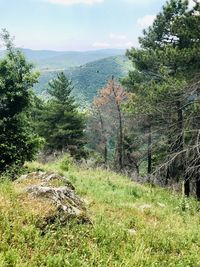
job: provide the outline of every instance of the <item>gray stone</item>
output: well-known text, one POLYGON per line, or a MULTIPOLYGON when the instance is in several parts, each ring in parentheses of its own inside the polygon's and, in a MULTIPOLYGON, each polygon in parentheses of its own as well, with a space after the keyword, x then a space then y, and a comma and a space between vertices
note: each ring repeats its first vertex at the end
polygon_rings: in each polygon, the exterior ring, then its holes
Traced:
POLYGON ((128 229, 128 233, 133 236, 137 234, 137 233, 135 229, 128 229))
POLYGON ((25 186, 22 191, 26 193, 30 196, 40 201, 40 199, 46 199, 55 207, 56 213, 52 214, 51 218, 46 218, 48 222, 54 222, 53 218, 57 219, 59 218, 63 223, 67 221, 71 218, 76 218, 82 220, 80 221, 91 223, 91 221, 88 216, 84 201, 80 200, 82 199, 76 195, 74 187, 69 180, 65 177, 59 175, 55 173, 41 172, 34 172, 27 175, 24 175, 19 178, 17 182, 19 184, 21 183, 23 188, 23 184, 25 181, 25 186), (53 182, 58 181, 59 186, 56 186, 53 182), (38 180, 35 185, 31 183, 33 183, 34 179, 38 180), (32 182, 28 185, 29 180, 32 182))

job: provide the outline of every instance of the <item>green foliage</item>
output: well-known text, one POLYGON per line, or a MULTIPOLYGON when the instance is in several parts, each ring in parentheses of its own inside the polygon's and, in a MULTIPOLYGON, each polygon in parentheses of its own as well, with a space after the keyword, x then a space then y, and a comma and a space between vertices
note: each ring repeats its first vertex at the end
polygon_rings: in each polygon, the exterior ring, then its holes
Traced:
POLYGON ((68 154, 65 154, 63 158, 61 160, 60 165, 60 169, 63 171, 69 171, 70 167, 71 166, 72 166, 74 161, 72 157, 68 154))
POLYGON ((0 62, 0 153, 1 157, 0 162, 0 172, 6 171, 15 166, 15 170, 19 167, 21 167, 26 160, 32 160, 37 152, 41 142, 37 135, 33 133, 32 122, 30 116, 31 98, 31 94, 30 90, 37 81, 38 74, 32 71, 33 66, 27 62, 23 54, 13 48, 11 39, 7 31, 3 30, 2 37, 5 43, 7 50, 7 54, 0 62))
POLYGON ((80 157, 84 155, 83 147, 84 145, 84 115, 78 112, 78 107, 75 102, 74 98, 71 94, 73 88, 71 83, 65 75, 65 74, 61 72, 57 76, 57 77, 49 83, 49 94, 51 95, 51 99, 44 105, 42 113, 38 114, 39 121, 37 127, 39 134, 45 138, 46 142, 45 149, 52 151, 69 151, 73 156, 80 157))
POLYGON ((139 39, 142 49, 133 49, 128 51, 128 55, 135 63, 138 69, 143 71, 146 77, 150 76, 159 80, 159 69, 164 65, 168 70, 169 74, 179 76, 190 78, 199 72, 200 52, 199 40, 200 36, 200 18, 199 14, 200 10, 200 6, 198 2, 191 11, 188 7, 188 1, 176 0, 169 0, 164 6, 161 12, 157 16, 153 24, 153 26, 144 31, 144 36, 139 39))

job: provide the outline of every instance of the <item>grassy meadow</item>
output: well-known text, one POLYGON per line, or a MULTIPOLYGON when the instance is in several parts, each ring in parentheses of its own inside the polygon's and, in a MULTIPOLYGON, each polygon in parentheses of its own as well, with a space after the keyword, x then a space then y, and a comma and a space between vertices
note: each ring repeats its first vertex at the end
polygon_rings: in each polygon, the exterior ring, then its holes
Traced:
POLYGON ((113 172, 100 169, 81 168, 71 164, 68 169, 63 166, 63 162, 59 161, 51 164, 43 165, 36 162, 27 164, 29 170, 37 170, 54 171, 66 175, 76 188, 76 192, 84 199, 93 224, 79 224, 75 221, 71 221, 65 227, 58 224, 47 228, 45 234, 37 227, 38 217, 42 218, 42 214, 46 208, 45 201, 43 207, 38 207, 37 214, 29 207, 30 203, 24 202, 24 198, 19 194, 16 186, 10 181, 3 179, 0 185, 0 267, 34 267, 38 266, 59 267, 71 266, 76 267, 123 267, 142 266, 151 267, 155 266, 162 267, 170 267, 174 266, 181 267, 200 266, 200 204, 193 199, 186 200, 167 190, 153 187, 149 185, 140 185, 130 181, 127 177, 119 175, 113 172))

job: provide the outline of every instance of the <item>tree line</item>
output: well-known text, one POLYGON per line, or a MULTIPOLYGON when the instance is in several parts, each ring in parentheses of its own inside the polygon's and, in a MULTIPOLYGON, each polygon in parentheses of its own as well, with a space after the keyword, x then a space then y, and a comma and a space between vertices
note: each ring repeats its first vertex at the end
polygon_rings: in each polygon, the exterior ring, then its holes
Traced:
MULTIPOLYGON (((113 92, 109 102, 105 100, 112 82, 104 89, 100 93, 93 103, 93 118, 98 118, 96 123, 99 127, 100 141, 96 144, 101 144, 98 150, 103 152, 105 159, 108 153, 106 147, 112 149, 112 143, 115 139, 115 149, 119 158, 118 165, 119 169, 134 169, 139 174, 145 168, 149 181, 156 180, 161 184, 170 186, 174 183, 183 184, 184 193, 187 197, 194 189, 198 200, 200 196, 200 156, 199 152, 200 126, 199 106, 200 81, 199 77, 200 63, 200 4, 195 0, 192 9, 188 1, 178 0, 170 0, 164 5, 162 10, 157 16, 152 26, 143 31, 143 36, 139 38, 140 48, 133 48, 127 51, 127 56, 133 62, 134 70, 129 72, 128 76, 121 81, 124 89, 115 89, 119 92, 120 98, 113 92), (119 104, 122 124, 114 111, 113 102, 119 104), (118 129, 112 132, 115 126, 118 129), (123 124, 123 132, 121 130, 123 124)), ((116 152, 112 157, 116 157, 116 152)))
POLYGON ((25 162, 33 160, 37 156, 38 152, 42 150, 46 153, 54 153, 55 151, 68 152, 76 158, 85 157, 84 150, 85 140, 84 136, 85 120, 84 115, 78 111, 78 107, 71 93, 73 87, 70 81, 62 72, 58 74, 56 78, 49 82, 49 87, 48 92, 50 97, 47 101, 43 101, 34 94, 32 89, 34 84, 38 82, 39 73, 35 72, 33 65, 29 63, 21 52, 14 47, 12 38, 5 28, 0 35, 6 49, 6 55, 0 62, 0 156, 0 173, 6 173, 14 179, 22 168, 25 162))

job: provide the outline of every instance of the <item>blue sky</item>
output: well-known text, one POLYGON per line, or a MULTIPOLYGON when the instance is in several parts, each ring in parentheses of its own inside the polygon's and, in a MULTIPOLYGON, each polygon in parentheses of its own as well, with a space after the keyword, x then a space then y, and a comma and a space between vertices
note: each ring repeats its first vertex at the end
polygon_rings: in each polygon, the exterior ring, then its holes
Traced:
POLYGON ((127 48, 133 46, 138 46, 137 38, 142 34, 142 29, 151 24, 156 13, 160 11, 162 6, 166 0, 0 0, 0 28, 7 28, 11 34, 15 36, 15 44, 19 47, 38 49, 65 50, 95 50, 105 48, 127 48))

